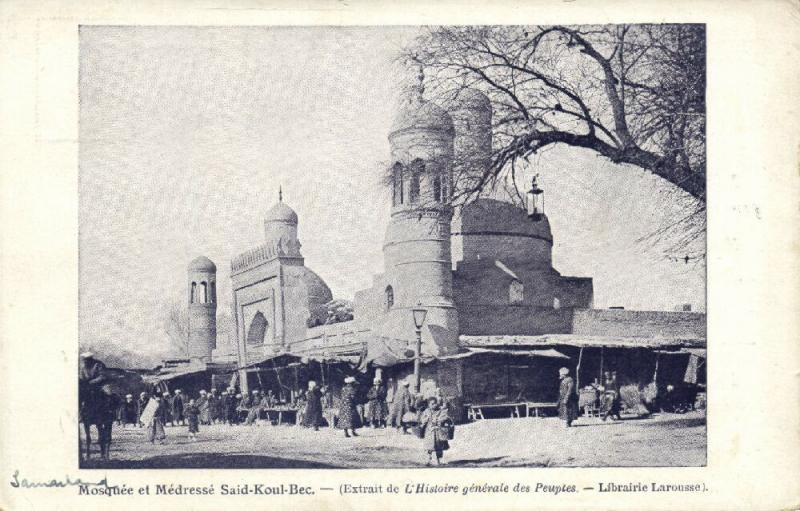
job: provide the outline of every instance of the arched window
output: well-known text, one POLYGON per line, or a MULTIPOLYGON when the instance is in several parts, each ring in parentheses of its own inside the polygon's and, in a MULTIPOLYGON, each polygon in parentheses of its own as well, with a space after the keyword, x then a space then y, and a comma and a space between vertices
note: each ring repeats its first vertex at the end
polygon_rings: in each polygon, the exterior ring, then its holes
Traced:
POLYGON ((393 307, 394 303, 394 292, 392 286, 387 286, 385 292, 385 306, 387 311, 391 309, 393 307))
POLYGON ((207 283, 205 282, 201 282, 201 293, 200 297, 201 301, 202 304, 208 303, 208 294, 207 283))
POLYGON ((216 300, 216 295, 215 282, 210 282, 210 284, 209 303, 214 303, 216 300))
POLYGON ((410 186, 409 193, 409 199, 412 204, 417 202, 419 197, 420 189, 420 173, 413 173, 411 176, 410 186))
POLYGON ((405 183, 403 182, 404 174, 403 170, 403 166, 397 163, 393 166, 397 171, 397 195, 398 203, 403 204, 405 201, 405 183))
POLYGON ((190 299, 190 303, 195 303, 197 298, 196 297, 196 283, 192 281, 191 286, 190 299))
POLYGON ((443 202, 442 189, 442 182, 441 175, 437 173, 433 177, 432 183, 433 193, 433 197, 435 202, 443 202))
POLYGON ((521 281, 514 279, 509 286, 509 303, 514 304, 522 303, 524 299, 524 287, 521 281))
POLYGON ((392 202, 393 206, 403 203, 403 169, 401 164, 397 161, 392 168, 392 183, 393 187, 392 202))
POLYGON ((250 325, 247 335, 247 344, 252 345, 260 345, 264 343, 265 336, 268 326, 268 322, 262 312, 258 311, 255 315, 250 325))
POLYGON ((415 159, 410 166, 409 200, 411 204, 418 202, 420 195, 420 179, 425 170, 425 165, 421 159, 415 159))

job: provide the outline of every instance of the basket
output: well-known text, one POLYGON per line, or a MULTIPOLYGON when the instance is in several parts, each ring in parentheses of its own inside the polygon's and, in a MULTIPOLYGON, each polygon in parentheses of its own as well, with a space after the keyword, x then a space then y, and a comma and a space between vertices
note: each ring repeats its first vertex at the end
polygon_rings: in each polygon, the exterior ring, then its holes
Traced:
POLYGON ((423 427, 419 425, 415 425, 412 427, 412 431, 414 435, 421 439, 424 438, 424 427, 423 427))
POLYGON ((402 423, 411 425, 412 424, 417 424, 418 422, 418 418, 416 413, 410 411, 403 414, 401 420, 402 423))
POLYGON ((451 425, 452 426, 443 426, 441 427, 441 431, 444 437, 448 440, 452 440, 454 439, 454 435, 455 427, 451 425))

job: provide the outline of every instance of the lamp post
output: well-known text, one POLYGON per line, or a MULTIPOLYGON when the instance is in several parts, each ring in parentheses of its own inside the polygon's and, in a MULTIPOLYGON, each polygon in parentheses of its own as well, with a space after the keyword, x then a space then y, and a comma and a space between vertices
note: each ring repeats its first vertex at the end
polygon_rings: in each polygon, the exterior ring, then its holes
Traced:
POLYGON ((543 218, 544 210, 544 201, 543 190, 537 186, 537 182, 538 174, 532 178, 532 188, 527 192, 526 203, 528 216, 534 221, 539 221, 543 218))
POLYGON ((420 373, 420 361, 422 345, 421 330, 426 318, 427 310, 423 308, 416 308, 412 310, 416 333, 416 344, 414 352, 414 392, 417 393, 420 391, 421 378, 420 373))

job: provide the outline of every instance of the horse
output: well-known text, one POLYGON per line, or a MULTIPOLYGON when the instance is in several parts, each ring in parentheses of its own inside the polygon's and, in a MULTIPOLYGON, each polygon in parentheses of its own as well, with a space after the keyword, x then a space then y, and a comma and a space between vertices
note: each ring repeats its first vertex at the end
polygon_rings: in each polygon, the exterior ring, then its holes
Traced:
POLYGON ((98 442, 100 446, 101 459, 109 459, 109 451, 111 440, 111 430, 117 409, 120 403, 119 397, 112 392, 110 385, 106 384, 100 388, 85 382, 80 382, 79 393, 80 404, 79 409, 79 417, 84 429, 86 446, 85 457, 87 461, 90 457, 92 440, 90 427, 94 424, 98 432, 98 442))

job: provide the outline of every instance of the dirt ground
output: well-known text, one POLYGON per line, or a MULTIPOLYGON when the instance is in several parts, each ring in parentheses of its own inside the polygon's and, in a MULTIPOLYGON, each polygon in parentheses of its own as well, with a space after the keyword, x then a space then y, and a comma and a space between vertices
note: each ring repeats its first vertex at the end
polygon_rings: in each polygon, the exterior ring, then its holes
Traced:
MULTIPOLYGON (((703 410, 683 414, 659 414, 645 419, 624 417, 620 422, 604 422, 595 418, 580 418, 571 429, 555 418, 488 419, 458 426, 450 449, 444 453, 444 466, 473 467, 522 467, 574 466, 583 467, 621 466, 700 466, 706 463, 706 422, 703 410)), ((325 428, 317 432, 302 427, 283 425, 232 426, 220 425, 202 426, 197 441, 190 439, 186 426, 167 427, 165 445, 150 444, 143 429, 114 425, 111 461, 98 461, 98 447, 93 446, 93 459, 80 465, 85 468, 400 468, 424 466, 427 458, 420 439, 389 429, 361 429, 357 438, 343 438, 343 431, 325 428)))

